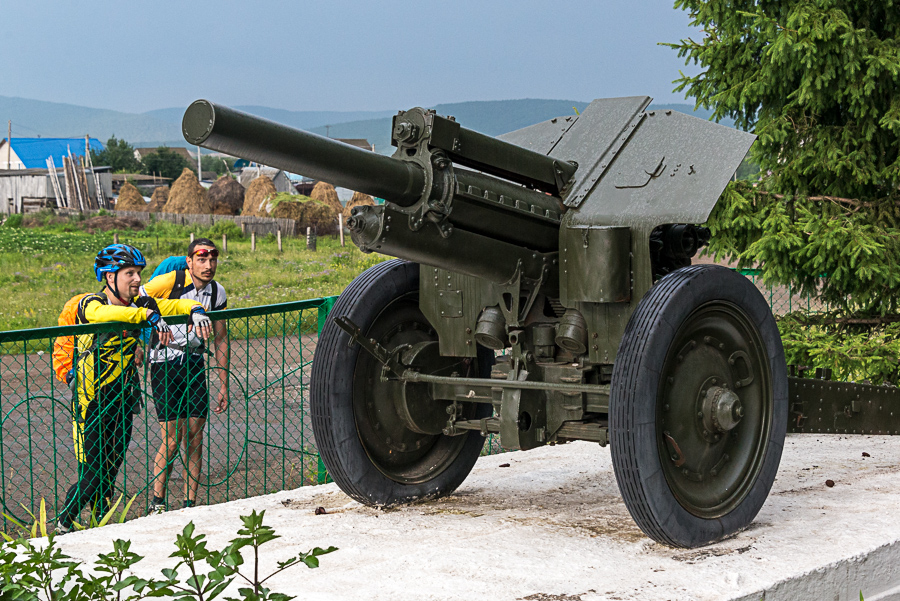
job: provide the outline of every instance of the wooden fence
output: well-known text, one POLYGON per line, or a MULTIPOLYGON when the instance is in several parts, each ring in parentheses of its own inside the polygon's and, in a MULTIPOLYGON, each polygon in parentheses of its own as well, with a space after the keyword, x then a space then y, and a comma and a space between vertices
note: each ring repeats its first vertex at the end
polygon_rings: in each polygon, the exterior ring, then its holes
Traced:
MULTIPOLYGON (((301 233, 295 220, 290 219, 238 216, 202 214, 180 214, 159 212, 152 214, 156 220, 163 220, 182 225, 197 225, 208 227, 224 220, 232 221, 241 227, 242 231, 247 235, 254 233, 258 236, 263 236, 270 233, 274 235, 280 230, 283 236, 295 236, 301 233)), ((108 213, 112 216, 132 218, 147 223, 151 221, 151 214, 147 212, 129 211, 114 211, 108 213)), ((78 214, 77 210, 59 209, 55 213, 65 215, 78 214)), ((97 215, 98 211, 86 210, 82 212, 87 216, 97 215)))

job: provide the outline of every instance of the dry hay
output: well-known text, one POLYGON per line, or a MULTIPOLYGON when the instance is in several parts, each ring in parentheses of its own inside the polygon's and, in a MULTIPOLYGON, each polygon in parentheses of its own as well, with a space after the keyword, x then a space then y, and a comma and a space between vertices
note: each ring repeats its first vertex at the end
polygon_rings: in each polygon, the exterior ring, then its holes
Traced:
POLYGON ((169 194, 169 186, 160 186, 155 188, 152 194, 150 202, 147 207, 150 213, 162 212, 168 200, 169 194))
POLYGON ((312 227, 320 234, 332 234, 337 233, 337 211, 326 202, 302 195, 292 195, 285 193, 281 193, 272 198, 268 204, 269 216, 276 218, 294 219, 300 231, 304 233, 307 227, 312 227))
POLYGON ((333 207, 336 212, 343 212, 343 207, 340 201, 334 186, 328 183, 320 181, 316 183, 310 194, 310 198, 320 201, 323 201, 333 207))
POLYGON ((126 181, 120 188, 118 198, 115 207, 115 211, 129 211, 148 212, 147 204, 138 189, 131 183, 126 181))
POLYGON ((367 205, 371 206, 376 204, 371 196, 355 191, 351 199, 343 210, 345 224, 350 216, 352 208, 363 205, 367 205))
POLYGON ((218 178, 208 190, 208 198, 213 214, 220 215, 239 215, 242 211, 244 200, 245 191, 242 185, 230 176, 226 174, 218 178))
POLYGON ((278 193, 272 180, 264 176, 258 177, 251 182, 244 195, 243 209, 241 213, 242 216, 265 217, 269 217, 269 211, 267 207, 268 201, 278 193))
POLYGON ((201 186, 195 173, 185 167, 182 173, 174 183, 169 194, 168 201, 163 209, 165 213, 188 214, 207 214, 211 212, 207 196, 207 190, 201 186))

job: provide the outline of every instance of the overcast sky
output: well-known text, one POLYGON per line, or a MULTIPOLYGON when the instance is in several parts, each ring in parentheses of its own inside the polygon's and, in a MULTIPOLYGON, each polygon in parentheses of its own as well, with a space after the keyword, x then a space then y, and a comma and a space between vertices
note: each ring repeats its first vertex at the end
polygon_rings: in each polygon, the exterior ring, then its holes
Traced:
POLYGON ((450 0, 446 1, 354 0, 256 0, 252 2, 169 0, 151 2, 7 0, 0 10, 0 94, 132 112, 187 105, 199 96, 232 105, 254 104, 294 110, 379 110, 462 101, 531 98, 554 98, 586 101, 606 96, 651 95, 660 103, 685 102, 683 94, 671 93, 680 69, 695 73, 674 51, 656 44, 698 35, 691 30, 687 13, 672 8, 673 0, 450 0))

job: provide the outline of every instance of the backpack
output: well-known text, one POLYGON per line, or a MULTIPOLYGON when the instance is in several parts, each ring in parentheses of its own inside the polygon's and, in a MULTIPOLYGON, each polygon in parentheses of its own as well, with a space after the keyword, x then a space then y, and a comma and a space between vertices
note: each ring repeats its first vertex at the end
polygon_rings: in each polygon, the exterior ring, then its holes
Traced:
MULTIPOLYGON (((57 377, 61 382, 65 382, 67 373, 72 369, 74 358, 74 336, 58 336, 54 343, 52 358, 52 365, 57 377)), ((80 301, 91 293, 84 293, 72 297, 65 303, 63 309, 58 318, 58 325, 63 326, 75 325, 77 313, 78 305, 80 301)))
MULTIPOLYGON (((176 272, 175 281, 174 286, 168 296, 169 299, 180 299, 185 290, 186 274, 188 268, 185 256, 171 256, 160 263, 154 271, 150 279, 174 271, 176 272)), ((217 286, 214 279, 211 292, 210 310, 215 309, 217 298, 217 286)))
POLYGON ((187 256, 171 256, 160 263, 153 272, 150 278, 151 279, 163 274, 178 270, 187 270, 188 268, 186 260, 187 256))

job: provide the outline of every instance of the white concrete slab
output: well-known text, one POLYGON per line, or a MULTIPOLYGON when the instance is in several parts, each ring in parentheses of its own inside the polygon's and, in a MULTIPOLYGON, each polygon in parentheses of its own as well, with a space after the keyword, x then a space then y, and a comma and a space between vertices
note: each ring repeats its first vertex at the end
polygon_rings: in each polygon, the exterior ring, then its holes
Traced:
POLYGON ((649 541, 633 523, 622 502, 615 483, 608 450, 586 442, 483 458, 458 492, 447 499, 382 512, 351 502, 334 484, 306 488, 220 505, 173 512, 59 538, 63 551, 85 560, 109 549, 112 538, 132 539, 132 550, 147 557, 137 565, 137 573, 146 577, 173 563, 168 557, 176 533, 191 519, 216 548, 224 546, 240 526, 238 515, 266 509, 266 521, 284 537, 264 548, 263 571, 271 569, 277 561, 315 546, 336 545, 340 550, 322 558, 319 570, 295 567, 270 580, 273 590, 312 600, 482 600, 575 601, 614 600, 815 600, 858 601, 860 589, 868 601, 900 601, 900 437, 853 437, 804 435, 788 437, 782 466, 772 494, 751 528, 728 541, 698 550, 674 550, 649 541), (319 505, 329 510, 327 515, 313 515, 319 505))

